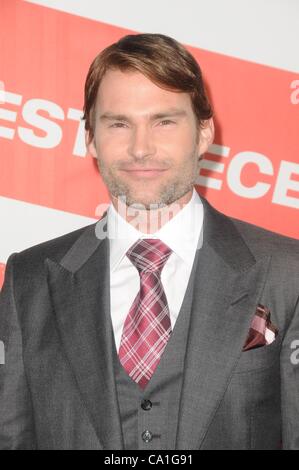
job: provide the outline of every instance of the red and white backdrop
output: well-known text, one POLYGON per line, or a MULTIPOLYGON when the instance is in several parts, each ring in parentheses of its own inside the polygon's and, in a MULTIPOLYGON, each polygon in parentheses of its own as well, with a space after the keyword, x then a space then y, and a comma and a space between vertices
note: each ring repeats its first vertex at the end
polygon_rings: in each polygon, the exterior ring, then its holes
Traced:
POLYGON ((83 88, 88 67, 99 51, 125 34, 135 32, 160 32, 174 37, 186 45, 200 63, 214 107, 216 119, 216 137, 206 156, 199 174, 197 189, 217 208, 225 213, 276 232, 299 239, 299 2, 295 0, 188 0, 152 0, 148 3, 137 0, 84 0, 0 0, 0 224, 1 228, 0 251, 0 287, 2 283, 6 260, 10 254, 93 222, 100 216, 110 199, 98 172, 95 160, 87 154, 84 144, 84 128, 82 120, 83 88))

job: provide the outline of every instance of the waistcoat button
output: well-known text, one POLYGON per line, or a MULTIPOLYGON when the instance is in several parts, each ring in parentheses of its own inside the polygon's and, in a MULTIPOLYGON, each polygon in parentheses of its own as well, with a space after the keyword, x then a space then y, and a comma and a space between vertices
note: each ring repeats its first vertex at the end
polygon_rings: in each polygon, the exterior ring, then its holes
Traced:
POLYGON ((146 411, 150 410, 152 407, 152 402, 150 400, 144 399, 141 404, 142 409, 146 411))
POLYGON ((142 433, 142 440, 146 443, 150 442, 151 441, 153 436, 152 437, 152 433, 148 430, 147 430, 142 433))

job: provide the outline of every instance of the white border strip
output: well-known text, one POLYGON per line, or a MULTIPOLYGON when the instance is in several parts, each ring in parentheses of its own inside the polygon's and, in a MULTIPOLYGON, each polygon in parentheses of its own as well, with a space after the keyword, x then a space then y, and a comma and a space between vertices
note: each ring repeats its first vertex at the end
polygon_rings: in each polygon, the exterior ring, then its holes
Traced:
POLYGON ((97 219, 90 218, 29 203, 24 202, 4 197, 0 197, 1 242, 0 247, 0 261, 4 264, 11 253, 17 252, 47 240, 57 237, 95 222, 97 219))
POLYGON ((130 29, 137 32, 159 32, 169 35, 186 44, 238 58, 295 72, 299 72, 298 48, 299 40, 299 0, 188 0, 184 2, 180 0, 152 0, 148 2, 140 0, 113 0, 107 1, 83 0, 24 0, 83 17, 130 29))

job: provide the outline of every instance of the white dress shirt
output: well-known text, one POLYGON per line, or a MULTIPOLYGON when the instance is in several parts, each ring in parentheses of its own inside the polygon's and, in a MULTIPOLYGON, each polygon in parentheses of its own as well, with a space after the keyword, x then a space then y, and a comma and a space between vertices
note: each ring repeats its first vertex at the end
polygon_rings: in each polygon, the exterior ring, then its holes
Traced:
POLYGON ((111 315, 116 347, 118 352, 120 344, 124 322, 132 304, 140 288, 140 279, 139 272, 126 255, 127 250, 140 238, 158 238, 173 250, 163 269, 161 275, 161 279, 168 303, 172 328, 173 329, 180 310, 187 287, 203 222, 203 208, 201 200, 194 187, 192 198, 172 219, 168 221, 155 233, 142 233, 120 215, 111 203, 107 211, 107 229, 110 247, 110 287, 111 315))

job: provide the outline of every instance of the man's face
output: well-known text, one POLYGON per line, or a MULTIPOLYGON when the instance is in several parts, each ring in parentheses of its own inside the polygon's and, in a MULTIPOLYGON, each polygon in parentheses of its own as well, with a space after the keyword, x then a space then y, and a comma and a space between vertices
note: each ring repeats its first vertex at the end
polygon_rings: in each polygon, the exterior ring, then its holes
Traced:
POLYGON ((199 129, 192 107, 190 96, 186 93, 178 93, 160 88, 139 72, 131 71, 109 70, 104 76, 99 88, 95 111, 95 121, 94 138, 88 145, 88 149, 93 156, 97 157, 100 172, 110 194, 116 198, 121 197, 128 206, 150 209, 150 205, 168 205, 178 200, 191 191, 198 175, 198 156, 205 152, 211 140, 211 124, 203 131, 199 129))

